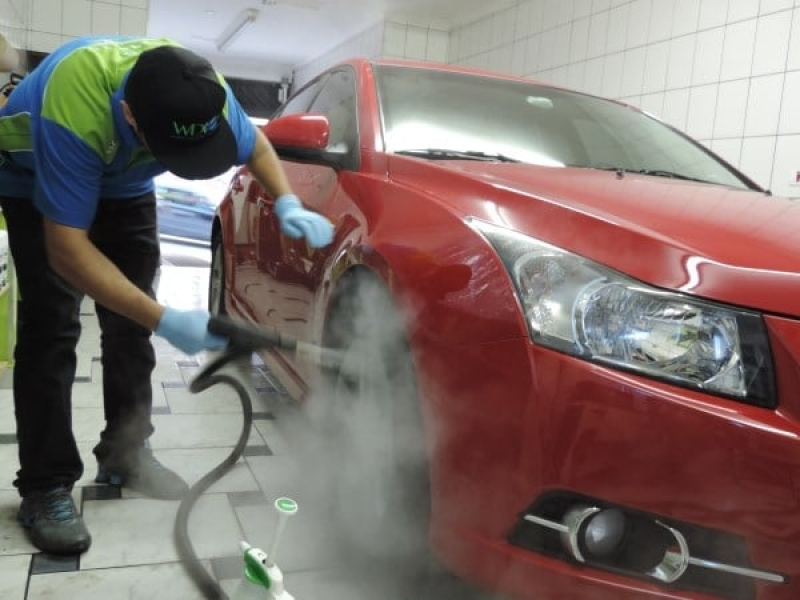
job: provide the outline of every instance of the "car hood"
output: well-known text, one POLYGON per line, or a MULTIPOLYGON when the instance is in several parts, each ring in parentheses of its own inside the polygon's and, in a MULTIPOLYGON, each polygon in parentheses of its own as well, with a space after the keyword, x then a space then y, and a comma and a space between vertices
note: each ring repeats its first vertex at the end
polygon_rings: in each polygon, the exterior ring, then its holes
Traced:
POLYGON ((453 161, 425 162, 408 158, 395 166, 392 176, 424 188, 463 218, 475 217, 528 234, 591 259, 650 284, 748 308, 786 315, 800 315, 800 203, 751 191, 666 178, 641 176, 588 169, 540 167, 530 165, 453 161), (417 168, 408 168, 412 159, 417 168))

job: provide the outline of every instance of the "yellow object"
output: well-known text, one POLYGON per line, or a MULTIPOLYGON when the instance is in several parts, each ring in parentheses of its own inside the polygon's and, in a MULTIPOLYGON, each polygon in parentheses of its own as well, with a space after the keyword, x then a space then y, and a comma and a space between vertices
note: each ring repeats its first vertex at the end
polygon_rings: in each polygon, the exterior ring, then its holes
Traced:
POLYGON ((5 219, 0 213, 0 364, 11 365, 13 361, 13 354, 16 341, 16 323, 17 293, 13 264, 9 247, 5 219))

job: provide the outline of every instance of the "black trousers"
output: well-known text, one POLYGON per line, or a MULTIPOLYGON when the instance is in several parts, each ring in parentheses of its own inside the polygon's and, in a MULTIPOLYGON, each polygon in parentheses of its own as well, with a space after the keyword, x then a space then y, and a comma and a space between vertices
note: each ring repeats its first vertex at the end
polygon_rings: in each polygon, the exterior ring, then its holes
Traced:
MULTIPOLYGON (((49 268, 44 241, 43 220, 30 199, 0 198, 8 230, 10 250, 15 264, 19 292, 17 340, 14 355, 13 385, 20 467, 14 484, 21 495, 59 485, 70 486, 83 475, 83 466, 72 430, 72 392, 76 368, 76 346, 81 332, 79 308, 84 295, 49 268)), ((118 451, 139 447, 153 432, 150 416, 152 404, 151 374, 156 363, 149 330, 97 304, 96 312, 101 330, 103 393, 106 426, 94 451, 99 459, 118 451)), ((160 259, 154 193, 131 199, 102 199, 89 233, 91 241, 139 288, 154 296, 153 285, 160 259)))

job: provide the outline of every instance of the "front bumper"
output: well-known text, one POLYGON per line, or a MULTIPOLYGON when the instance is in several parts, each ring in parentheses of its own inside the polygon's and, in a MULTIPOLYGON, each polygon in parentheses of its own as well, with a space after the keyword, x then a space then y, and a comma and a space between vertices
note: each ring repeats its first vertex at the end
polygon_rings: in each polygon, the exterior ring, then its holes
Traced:
POLYGON ((800 325, 790 320, 768 319, 778 374, 779 410, 761 409, 605 368, 535 346, 526 339, 463 347, 429 349, 419 366, 431 439, 433 505, 432 540, 442 560, 463 576, 514 598, 537 600, 634 600, 660 598, 718 598, 723 596, 599 569, 509 543, 509 539, 524 512, 548 493, 567 491, 670 521, 684 523, 742 540, 748 566, 786 577, 786 583, 753 582, 753 600, 793 600, 800 597, 800 425, 800 397, 794 384, 800 381, 800 325))

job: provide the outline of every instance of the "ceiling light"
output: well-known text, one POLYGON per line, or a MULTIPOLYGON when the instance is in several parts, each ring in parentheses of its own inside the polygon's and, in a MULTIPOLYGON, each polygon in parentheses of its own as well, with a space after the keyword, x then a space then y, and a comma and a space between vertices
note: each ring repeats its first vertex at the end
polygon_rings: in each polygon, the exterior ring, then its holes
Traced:
POLYGON ((235 39, 250 25, 255 21, 258 15, 258 10, 251 8, 241 13, 226 29, 217 41, 217 49, 222 52, 226 50, 235 39))

